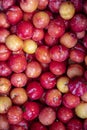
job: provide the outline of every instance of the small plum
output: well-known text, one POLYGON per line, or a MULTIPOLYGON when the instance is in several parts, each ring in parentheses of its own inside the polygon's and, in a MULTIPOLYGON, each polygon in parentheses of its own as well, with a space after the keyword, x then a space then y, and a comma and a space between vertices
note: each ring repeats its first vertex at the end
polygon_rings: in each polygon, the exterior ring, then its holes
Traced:
POLYGON ((68 108, 64 106, 62 106, 58 109, 57 113, 57 117, 61 122, 66 123, 70 121, 73 117, 74 116, 73 111, 73 110, 68 108))
POLYGON ((62 2, 59 7, 59 13, 62 18, 66 20, 70 20, 74 15, 75 13, 75 9, 74 4, 70 1, 64 1, 66 2, 62 2))
POLYGON ((80 63, 84 61, 85 56, 84 52, 81 51, 77 49, 72 49, 70 52, 70 59, 75 62, 78 63, 80 63))
POLYGON ((67 75, 69 78, 73 78, 78 76, 78 77, 82 76, 84 72, 84 68, 79 64, 75 63, 71 64, 70 64, 67 69, 67 75))
POLYGON ((3 114, 7 113, 7 112, 12 105, 12 103, 11 99, 7 96, 0 96, 0 106, 1 104, 0 110, 0 114, 3 114))
POLYGON ((48 26, 48 34, 52 37, 56 38, 60 38, 65 32, 65 26, 64 22, 61 18, 57 18, 52 20, 51 20, 48 26))
POLYGON ((76 106, 75 111, 76 115, 80 118, 82 119, 86 119, 87 117, 87 103, 83 102, 81 102, 76 106))
POLYGON ((47 126, 52 124, 55 120, 56 118, 56 112, 50 107, 45 107, 40 111, 39 116, 39 120, 42 124, 47 126))
POLYGON ((28 78, 35 78, 39 77, 42 71, 42 68, 38 61, 32 61, 28 63, 26 68, 25 72, 28 78))
POLYGON ((66 65, 65 62, 63 62, 51 61, 50 64, 50 71, 57 76, 59 76, 65 73, 66 69, 66 65))
POLYGON ((16 73, 20 73, 24 71, 26 68, 27 64, 26 57, 22 54, 12 54, 9 58, 8 60, 9 64, 10 67, 12 71, 16 73))
POLYGON ((57 89, 53 89, 49 90, 46 92, 45 99, 47 105, 53 107, 57 107, 61 105, 62 100, 62 96, 61 92, 57 89))
POLYGON ((10 97, 13 103, 17 105, 21 105, 25 103, 28 99, 28 96, 26 90, 23 88, 13 88, 10 93, 10 97))
POLYGON ((39 115, 40 107, 39 109, 39 104, 35 102, 31 101, 30 102, 28 101, 22 106, 23 108, 22 107, 23 111, 23 118, 29 121, 31 121, 38 117, 39 115))
POLYGON ((64 106, 66 106, 66 107, 71 109, 76 107, 80 102, 80 98, 77 96, 70 93, 67 93, 63 95, 63 97, 62 101, 64 106))
POLYGON ((44 11, 38 11, 40 12, 36 12, 33 16, 33 23, 36 28, 42 29, 47 27, 49 23, 50 19, 49 15, 44 11))
POLYGON ((23 14, 22 10, 20 10, 22 9, 17 6, 12 6, 7 10, 6 14, 8 22, 13 25, 18 23, 18 22, 22 20, 23 14))
POLYGON ((39 82, 35 81, 31 82, 27 85, 26 91, 28 95, 28 96, 31 100, 35 100, 39 99, 42 95, 44 91, 44 90, 40 84, 39 82))
POLYGON ((37 44, 34 40, 28 39, 24 41, 23 50, 25 53, 31 54, 35 53, 35 52, 37 48, 37 44))
POLYGON ((28 79, 26 75, 24 74, 26 73, 13 73, 11 76, 10 80, 12 85, 16 87, 24 87, 26 84, 28 79))
POLYGON ((17 35, 13 34, 9 35, 6 39, 6 45, 9 49, 9 50, 13 51, 17 51, 22 49, 23 47, 23 42, 17 35))
POLYGON ((22 109, 18 106, 11 106, 9 109, 7 114, 8 120, 9 123, 14 125, 20 122, 20 120, 21 122, 23 118, 22 114, 23 115, 22 109))
POLYGON ((66 47, 69 48, 71 48, 75 46, 77 42, 77 39, 76 34, 75 34, 72 32, 66 32, 61 36, 60 41, 60 43, 66 47))
POLYGON ((75 14, 73 18, 72 18, 70 22, 70 26, 72 31, 77 32, 85 31, 87 26, 87 19, 85 15, 80 13, 79 14, 75 14))
POLYGON ((43 63, 50 63, 51 59, 50 56, 50 54, 48 46, 43 45, 38 47, 37 48, 35 54, 36 59, 40 62, 43 63))
POLYGON ((50 52, 50 56, 52 60, 60 62, 65 61, 69 56, 69 49, 62 45, 56 45, 52 47, 51 46, 50 52))
POLYGON ((29 21, 20 21, 17 25, 16 33, 18 37, 19 36, 22 40, 30 39, 32 37, 33 33, 33 26, 31 22, 29 21))
POLYGON ((20 6, 23 11, 26 12, 33 12, 37 9, 39 2, 39 0, 21 0, 20 2, 20 6))
POLYGON ((35 41, 39 41, 43 39, 44 38, 44 34, 45 34, 43 29, 35 28, 34 27, 33 36, 32 34, 32 39, 35 41))
POLYGON ((0 95, 3 94, 8 94, 11 88, 11 83, 9 79, 4 77, 1 77, 0 80, 0 95))
POLYGON ((40 80, 40 82, 43 87, 43 88, 48 89, 54 88, 56 84, 56 76, 50 72, 45 72, 41 75, 40 80))
POLYGON ((69 82, 69 78, 66 76, 62 76, 58 78, 57 81, 56 85, 58 89, 61 93, 65 93, 69 92, 68 84, 69 82))
POLYGON ((68 84, 69 90, 72 94, 79 96, 81 96, 87 91, 86 84, 85 80, 81 77, 77 77, 70 79, 70 80, 68 84))

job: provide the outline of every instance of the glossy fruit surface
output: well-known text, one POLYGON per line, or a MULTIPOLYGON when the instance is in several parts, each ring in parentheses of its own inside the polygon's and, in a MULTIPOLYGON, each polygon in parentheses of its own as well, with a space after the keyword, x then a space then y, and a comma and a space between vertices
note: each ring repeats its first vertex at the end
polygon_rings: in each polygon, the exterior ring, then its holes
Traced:
POLYGON ((87 130, 87 1, 85 0, 28 0, 0 0, 0 130, 87 130))

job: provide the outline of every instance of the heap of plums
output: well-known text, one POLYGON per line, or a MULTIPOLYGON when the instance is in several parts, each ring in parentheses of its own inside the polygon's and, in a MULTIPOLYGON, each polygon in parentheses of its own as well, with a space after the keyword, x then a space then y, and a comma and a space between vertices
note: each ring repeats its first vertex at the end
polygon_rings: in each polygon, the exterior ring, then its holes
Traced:
POLYGON ((87 0, 0 0, 0 130, 87 130, 87 0))

